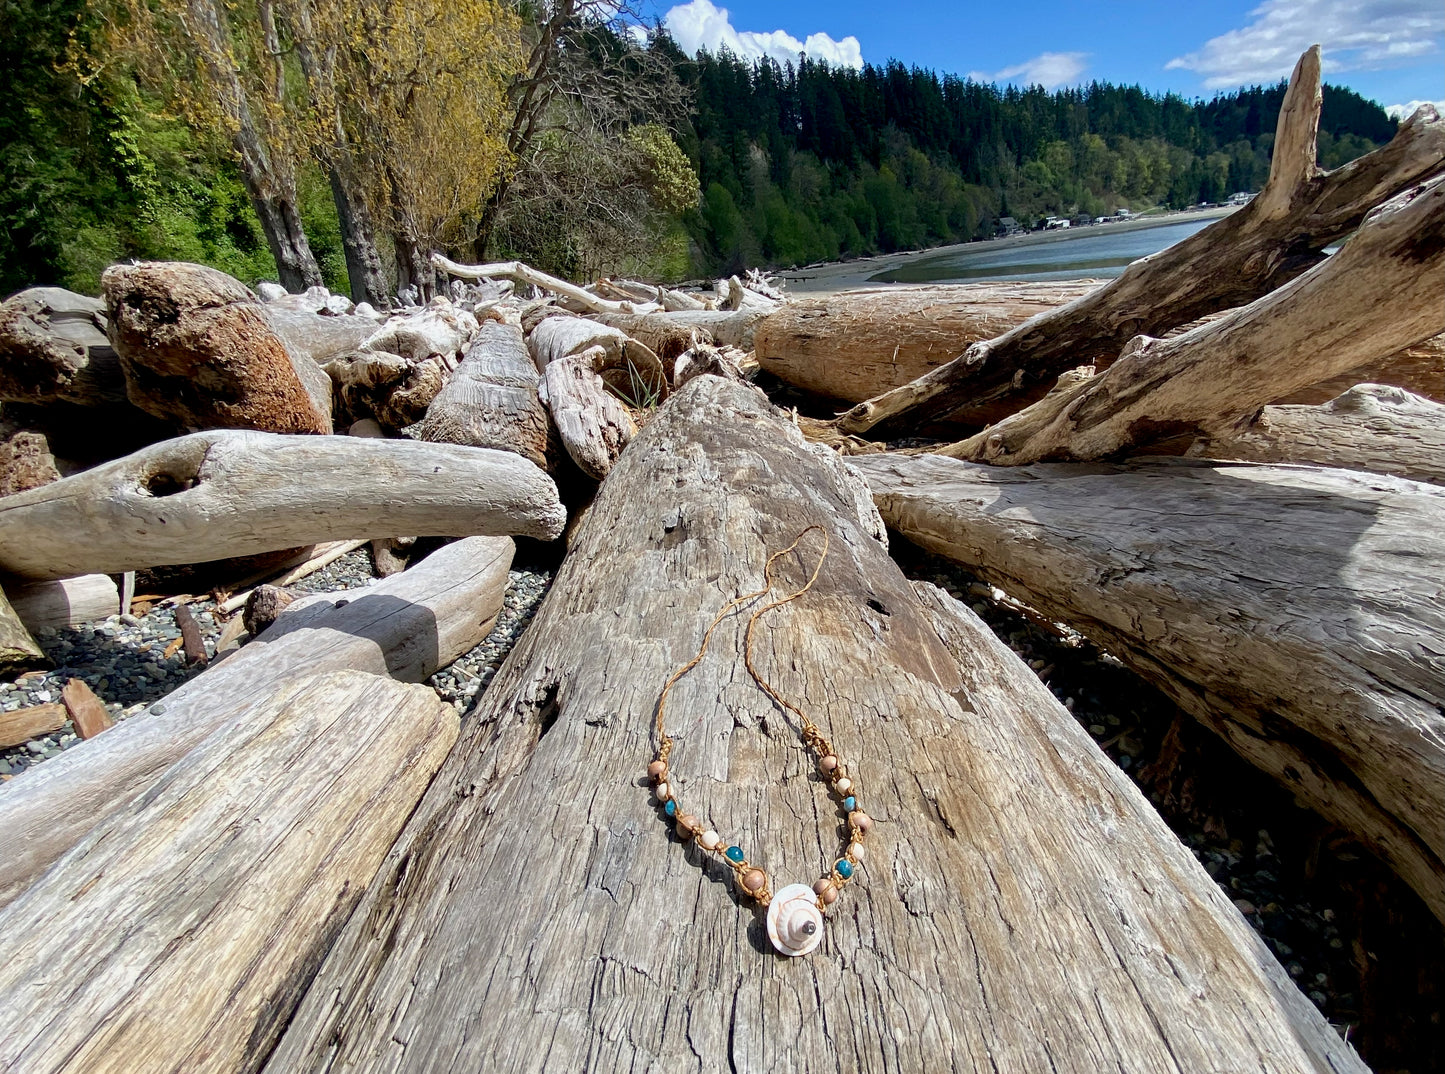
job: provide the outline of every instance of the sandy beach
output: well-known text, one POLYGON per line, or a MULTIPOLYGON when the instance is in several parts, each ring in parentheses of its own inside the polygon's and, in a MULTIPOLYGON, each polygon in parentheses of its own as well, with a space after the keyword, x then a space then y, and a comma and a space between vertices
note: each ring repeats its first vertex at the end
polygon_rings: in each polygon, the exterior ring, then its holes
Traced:
POLYGON ((1202 210, 1160 213, 1138 218, 1074 229, 1029 233, 1007 237, 806 267, 776 274, 784 281, 789 292, 802 295, 818 295, 865 287, 910 286, 905 284, 870 283, 870 278, 877 274, 894 270, 911 262, 959 251, 972 252, 1058 242, 1104 233, 1116 234, 1162 226, 1223 217, 1234 211, 1236 207, 1230 206, 1202 210))

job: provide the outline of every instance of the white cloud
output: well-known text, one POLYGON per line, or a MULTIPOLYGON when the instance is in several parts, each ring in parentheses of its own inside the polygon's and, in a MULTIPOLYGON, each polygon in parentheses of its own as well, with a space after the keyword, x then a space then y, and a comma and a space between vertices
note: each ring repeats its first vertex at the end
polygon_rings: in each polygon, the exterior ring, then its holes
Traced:
POLYGON ((1413 100, 1404 104, 1393 104, 1385 107, 1384 111, 1391 119, 1403 120, 1412 114, 1420 106, 1426 104, 1432 105, 1440 115, 1445 115, 1445 100, 1431 101, 1413 100))
POLYGON ((978 82, 999 83, 1012 82, 1025 85, 1040 85, 1049 90, 1065 85, 1076 83, 1086 68, 1086 60, 1089 54, 1081 52, 1046 52, 1020 64, 992 73, 972 71, 968 76, 978 82))
POLYGON ((1288 77, 1300 54, 1314 42, 1323 45, 1323 72, 1328 73, 1394 67, 1439 51, 1445 30, 1445 6, 1438 0, 1267 0, 1248 14, 1254 20, 1246 26, 1211 39, 1198 50, 1171 60, 1165 69, 1187 69, 1203 76, 1206 89, 1230 88, 1249 83, 1267 83, 1288 77))
POLYGON ((797 61, 799 53, 806 53, 810 59, 824 61, 833 66, 859 68, 863 66, 860 41, 852 34, 838 41, 823 33, 813 33, 802 42, 781 29, 765 33, 737 30, 731 25, 728 9, 716 7, 710 0, 693 0, 670 9, 663 18, 663 24, 680 48, 690 55, 704 49, 714 53, 724 47, 740 58, 751 62, 767 56, 781 64, 797 61))

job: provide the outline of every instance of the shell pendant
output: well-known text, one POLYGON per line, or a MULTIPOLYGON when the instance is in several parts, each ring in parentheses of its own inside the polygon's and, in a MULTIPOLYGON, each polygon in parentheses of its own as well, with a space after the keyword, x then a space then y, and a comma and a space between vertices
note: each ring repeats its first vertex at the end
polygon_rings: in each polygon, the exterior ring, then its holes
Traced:
POLYGON ((824 917, 817 904, 818 897, 811 887, 804 884, 793 884, 785 887, 774 895, 768 907, 766 922, 769 938, 778 953, 792 957, 806 955, 815 949, 822 940, 824 917))

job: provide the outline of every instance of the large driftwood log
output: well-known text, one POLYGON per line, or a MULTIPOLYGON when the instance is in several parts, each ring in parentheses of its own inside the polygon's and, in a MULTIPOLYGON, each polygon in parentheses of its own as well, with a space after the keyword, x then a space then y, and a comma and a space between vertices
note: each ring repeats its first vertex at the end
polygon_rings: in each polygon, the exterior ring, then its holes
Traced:
POLYGON ((1392 386, 1362 383, 1326 404, 1317 406, 1268 406, 1241 424, 1214 437, 1198 440, 1186 453, 1193 457, 1270 462, 1306 462, 1354 470, 1370 471, 1445 485, 1445 406, 1392 386))
POLYGON ((240 282, 218 270, 186 263, 159 262, 110 266, 102 276, 112 342, 119 355, 131 403, 153 415, 198 428, 245 428, 287 433, 331 433, 331 383, 311 359, 291 353, 256 296, 240 282))
POLYGON ((100 743, 76 746, 0 786, 0 861, 0 906, 15 898, 36 876, 79 841, 110 809, 153 784, 160 773, 211 733, 282 683, 302 676, 349 669, 419 683, 486 639, 502 606, 514 545, 509 539, 477 537, 446 546, 407 571, 367 589, 332 594, 302 608, 287 608, 266 632, 153 705, 107 732, 100 743))
POLYGON ((736 311, 714 310, 663 312, 645 314, 606 314, 595 317, 600 322, 618 328, 649 346, 666 363, 691 345, 693 341, 710 342, 720 346, 732 346, 747 351, 754 350, 756 329, 774 310, 749 309, 736 311))
POLYGON ((335 357, 353 351, 378 332, 378 322, 373 318, 351 314, 323 315, 273 302, 264 304, 262 308, 268 322, 293 356, 308 359, 318 365, 324 365, 335 357))
POLYGON ((1355 369, 1445 331, 1445 176, 1440 176, 1379 208, 1334 256, 1262 299, 1167 341, 1138 336, 1115 363, 1098 376, 1065 380, 1045 398, 987 430, 941 451, 953 457, 1013 465, 1038 461, 1111 457, 1187 435, 1216 433, 1275 399, 1332 375, 1355 369))
POLYGON ((413 362, 421 362, 433 357, 443 357, 452 362, 466 349, 479 331, 479 322, 473 314, 438 295, 424 308, 390 320, 367 339, 363 349, 397 354, 413 362))
POLYGON ((550 469, 551 432, 549 414, 539 398, 540 377, 527 348, 520 328, 488 319, 482 323, 478 335, 448 382, 431 402, 423 419, 405 430, 405 434, 418 440, 498 449, 514 453, 543 469, 550 469))
POLYGON ((569 455, 583 473, 597 481, 605 478, 628 443, 636 434, 636 425, 619 401, 607 391, 602 379, 593 370, 595 360, 606 360, 603 348, 594 348, 578 354, 549 362, 544 373, 543 395, 557 426, 560 438, 569 455))
POLYGON ((954 559, 1050 618, 1069 623, 1148 678, 1258 767, 1274 776, 1324 817, 1363 838, 1445 921, 1445 612, 1440 583, 1445 576, 1445 490, 1416 482, 1309 467, 1221 465, 1163 459, 1126 468, 1045 466, 1000 470, 938 457, 873 456, 853 460, 871 484, 888 525, 918 544, 954 559))
POLYGON ((1274 401, 1284 405, 1314 405, 1328 402, 1355 385, 1365 383, 1377 383, 1397 387, 1438 403, 1445 403, 1445 336, 1438 336, 1409 347, 1383 360, 1326 380, 1274 401))
MULTIPOLYGON (((999 336, 1028 319, 1097 290, 1098 281, 1016 282, 855 290, 834 296, 796 300, 761 321, 755 335, 755 349, 760 368, 789 384, 828 399, 857 403, 907 383, 953 360, 967 346, 999 336)), ((1018 407, 1005 403, 1006 409, 986 420, 997 420, 1018 407)))
MULTIPOLYGON (((747 387, 701 376, 661 408, 603 484, 547 599, 466 725, 461 739, 330 954, 266 1068, 272 1074, 381 1067, 393 1072, 672 1069, 799 1071, 1205 1069, 1364 1070, 1153 809, 1028 670, 965 609, 933 593, 922 602, 883 550, 832 461, 813 453, 785 418, 747 387), (812 523, 828 528, 833 546, 815 590, 769 619, 754 656, 762 674, 824 727, 857 779, 874 827, 864 868, 829 919, 820 951, 793 961, 773 954, 755 910, 736 896, 727 871, 675 838, 641 777, 652 752, 651 721, 662 682, 695 652, 709 621, 728 598, 759 586, 765 557, 812 523)), ((707 658, 672 692, 673 772, 680 799, 784 882, 813 881, 837 855, 841 822, 795 732, 741 668, 742 613, 720 625, 707 658)), ((819 548, 809 540, 784 570, 789 588, 808 574, 819 548)))
POLYGON ((955 413, 960 407, 979 407, 1041 383, 1047 385, 1067 369, 1119 354, 1127 341, 1142 333, 1158 335, 1211 313, 1253 302, 1322 260, 1324 249, 1354 231, 1375 206, 1445 168, 1445 123, 1430 105, 1420 107, 1388 145, 1326 174, 1317 167, 1317 131, 1322 100, 1319 46, 1314 46, 1298 62, 1281 108, 1268 183, 1248 205, 1167 249, 1135 262, 1110 284, 1066 306, 1034 318, 998 338, 969 347, 961 357, 915 381, 854 407, 840 422, 841 431, 859 435, 887 420, 893 433, 914 429, 955 413))
POLYGON ((0 1068, 34 1074, 232 1073, 258 1069, 320 961, 457 736, 458 716, 429 689, 351 672, 302 678, 257 701, 158 779, 154 788, 118 808, 20 898, 0 912, 0 1068))
POLYGON ((37 287, 22 291, 0 304, 0 400, 34 403, 66 402, 87 406, 125 404, 126 386, 118 358, 107 337, 105 307, 101 301, 56 287, 37 287))
POLYGON ((332 382, 340 407, 340 417, 353 424, 369 417, 394 431, 419 422, 448 380, 448 367, 440 357, 416 362, 399 355, 381 351, 358 351, 332 359, 324 367, 332 382))
POLYGON ((528 346, 538 370, 544 373, 552 362, 596 348, 601 348, 605 361, 594 360, 589 363, 617 393, 635 401, 640 408, 646 396, 660 402, 669 392, 667 372, 657 354, 619 329, 585 318, 567 315, 554 315, 544 319, 535 326, 528 337, 528 346))
POLYGON ((49 661, 8 599, 4 591, 0 589, 0 675, 7 676, 33 668, 49 666, 49 661))
POLYGON ((0 569, 28 578, 56 578, 96 572, 113 573, 164 564, 184 564, 349 538, 407 534, 434 536, 519 535, 551 540, 560 534, 566 518, 554 483, 541 470, 510 452, 406 441, 343 437, 294 437, 243 431, 195 433, 44 487, 0 500, 0 569))
POLYGON ((68 628, 87 622, 101 620, 128 610, 122 604, 120 592, 114 580, 106 574, 92 574, 57 580, 15 583, 7 589, 13 608, 31 631, 68 628))

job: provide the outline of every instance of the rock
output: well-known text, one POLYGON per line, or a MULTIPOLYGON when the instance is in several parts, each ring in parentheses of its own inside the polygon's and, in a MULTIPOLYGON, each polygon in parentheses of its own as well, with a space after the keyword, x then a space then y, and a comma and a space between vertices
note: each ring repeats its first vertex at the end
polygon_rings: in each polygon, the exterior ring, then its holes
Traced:
POLYGON ((111 266, 102 277, 113 343, 121 361, 131 402, 149 413, 201 429, 244 428, 286 433, 331 433, 329 381, 312 362, 295 358, 271 325, 261 304, 239 281, 216 270, 187 263, 142 263, 111 266))
POLYGON ((106 334, 106 313, 102 301, 56 287, 38 287, 19 292, 0 305, 0 399, 15 402, 38 403, 68 402, 89 406, 124 403, 127 389, 118 358, 106 334))
POLYGON ((0 421, 0 496, 6 496, 41 486, 60 479, 62 475, 43 433, 19 428, 8 422, 0 421))

